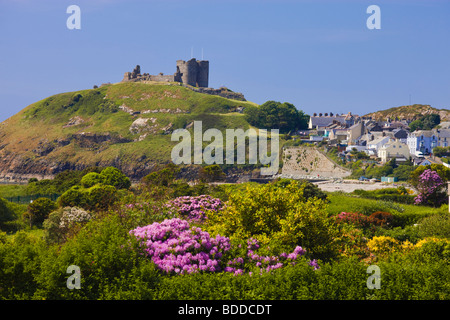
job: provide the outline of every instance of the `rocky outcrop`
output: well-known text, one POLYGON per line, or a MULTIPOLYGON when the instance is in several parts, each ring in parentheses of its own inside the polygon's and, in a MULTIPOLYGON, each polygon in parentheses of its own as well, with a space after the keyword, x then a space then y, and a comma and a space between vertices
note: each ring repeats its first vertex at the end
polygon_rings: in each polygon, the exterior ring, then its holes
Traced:
POLYGON ((82 132, 78 133, 72 135, 72 138, 77 145, 82 148, 94 148, 99 147, 100 144, 107 142, 110 144, 123 143, 127 143, 133 141, 118 135, 112 135, 109 133, 98 133, 82 132))
POLYGON ((144 132, 152 132, 156 130, 158 126, 156 123, 155 125, 155 123, 157 119, 155 118, 137 118, 131 125, 129 129, 130 133, 135 134, 140 134, 144 132))
POLYGON ((67 124, 62 127, 65 128, 79 125, 85 122, 80 116, 76 116, 69 119, 69 120, 67 124))
POLYGON ((234 92, 225 87, 222 87, 218 89, 210 88, 203 88, 184 86, 196 92, 208 94, 213 95, 217 95, 228 99, 232 99, 242 101, 246 101, 246 100, 243 94, 238 92, 234 92))
POLYGON ((324 179, 343 178, 351 174, 351 171, 344 168, 335 163, 314 147, 288 147, 283 150, 283 166, 280 177, 284 178, 303 179, 324 179))

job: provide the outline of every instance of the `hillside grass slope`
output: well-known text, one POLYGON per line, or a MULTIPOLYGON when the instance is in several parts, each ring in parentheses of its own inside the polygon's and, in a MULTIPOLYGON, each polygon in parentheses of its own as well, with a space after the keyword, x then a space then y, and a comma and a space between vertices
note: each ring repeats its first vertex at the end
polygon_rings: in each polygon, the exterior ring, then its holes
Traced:
POLYGON ((242 114, 236 111, 238 107, 246 107, 255 103, 227 99, 222 97, 198 93, 181 86, 173 84, 149 83, 116 83, 93 89, 57 94, 32 104, 0 124, 0 176, 4 178, 16 175, 51 175, 67 169, 79 169, 91 166, 116 166, 132 177, 142 177, 157 163, 169 163, 172 147, 178 142, 172 142, 170 133, 174 130, 188 126, 195 120, 202 121, 203 131, 209 128, 216 128, 220 130, 240 128, 247 130, 250 126, 242 114))

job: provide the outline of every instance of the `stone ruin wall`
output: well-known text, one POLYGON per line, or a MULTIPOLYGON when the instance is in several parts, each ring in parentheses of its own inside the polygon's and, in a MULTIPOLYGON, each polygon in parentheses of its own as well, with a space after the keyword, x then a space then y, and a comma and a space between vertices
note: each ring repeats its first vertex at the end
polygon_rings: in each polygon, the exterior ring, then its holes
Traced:
POLYGON ((169 82, 177 82, 181 85, 194 91, 207 94, 220 96, 226 98, 242 101, 246 101, 243 94, 241 93, 231 91, 224 87, 218 89, 210 88, 208 87, 209 81, 209 61, 192 59, 187 61, 181 60, 177 60, 176 66, 177 70, 173 75, 165 75, 161 73, 157 75, 151 75, 147 73, 141 74, 140 66, 138 64, 133 71, 125 73, 122 82, 135 82, 146 81, 169 82))

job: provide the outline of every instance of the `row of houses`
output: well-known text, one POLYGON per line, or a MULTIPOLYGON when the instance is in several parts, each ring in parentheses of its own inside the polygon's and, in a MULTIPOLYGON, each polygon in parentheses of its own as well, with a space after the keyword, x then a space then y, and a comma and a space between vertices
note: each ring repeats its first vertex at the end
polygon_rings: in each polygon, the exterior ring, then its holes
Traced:
POLYGON ((424 130, 410 132, 409 127, 409 123, 407 120, 379 122, 354 115, 350 113, 343 115, 326 115, 312 116, 309 121, 310 139, 314 141, 318 141, 327 140, 329 144, 337 143, 346 146, 346 152, 355 149, 366 153, 371 157, 379 159, 383 164, 395 157, 399 162, 404 161, 412 160, 417 164, 424 161, 424 156, 431 154, 433 149, 438 146, 443 147, 450 146, 450 124, 442 124, 442 129, 424 130))

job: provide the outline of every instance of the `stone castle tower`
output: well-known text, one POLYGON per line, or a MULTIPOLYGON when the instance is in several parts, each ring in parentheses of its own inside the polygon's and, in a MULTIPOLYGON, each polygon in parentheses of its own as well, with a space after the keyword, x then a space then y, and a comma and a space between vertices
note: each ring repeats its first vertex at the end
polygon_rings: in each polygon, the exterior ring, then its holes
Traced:
POLYGON ((209 71, 209 61, 203 60, 197 60, 193 58, 187 61, 177 60, 177 70, 175 74, 180 77, 178 82, 180 82, 196 87, 208 87, 209 71))
POLYGON ((178 82, 195 87, 204 88, 208 88, 209 78, 209 61, 205 60, 197 60, 193 58, 187 61, 181 60, 177 60, 176 67, 176 72, 172 75, 165 75, 161 73, 157 75, 151 75, 147 73, 141 74, 139 65, 131 72, 126 72, 122 81, 126 82, 129 81, 150 81, 173 82, 178 82))

